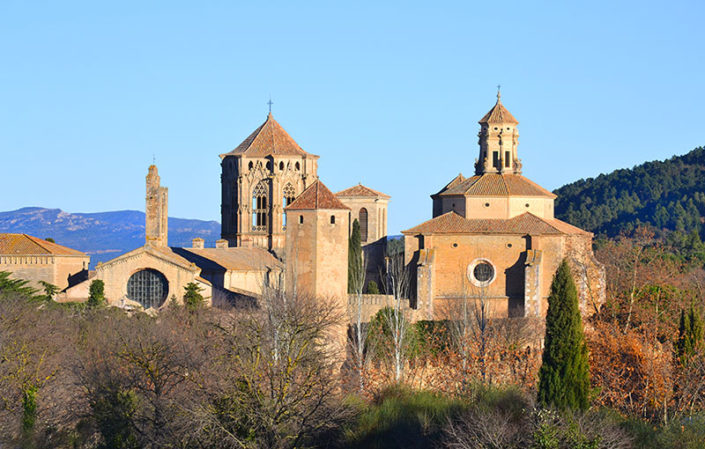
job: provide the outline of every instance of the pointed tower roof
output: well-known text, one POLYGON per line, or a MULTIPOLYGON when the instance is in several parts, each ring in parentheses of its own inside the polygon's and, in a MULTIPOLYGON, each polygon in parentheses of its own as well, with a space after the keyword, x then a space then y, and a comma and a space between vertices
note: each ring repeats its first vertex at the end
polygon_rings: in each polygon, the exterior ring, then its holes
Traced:
POLYGON ((304 210, 327 209, 340 209, 349 210, 349 208, 342 203, 319 179, 305 190, 290 204, 284 210, 304 210))
POLYGON ((505 108, 501 102, 501 95, 498 90, 497 97, 497 101, 493 108, 486 114, 482 118, 478 123, 483 124, 505 123, 510 123, 515 125, 519 123, 512 114, 505 108))
POLYGON ((261 157, 271 155, 296 155, 303 156, 318 157, 303 150, 294 140, 273 117, 271 111, 263 124, 259 127, 239 145, 231 152, 219 155, 222 158, 233 155, 243 155, 261 157))

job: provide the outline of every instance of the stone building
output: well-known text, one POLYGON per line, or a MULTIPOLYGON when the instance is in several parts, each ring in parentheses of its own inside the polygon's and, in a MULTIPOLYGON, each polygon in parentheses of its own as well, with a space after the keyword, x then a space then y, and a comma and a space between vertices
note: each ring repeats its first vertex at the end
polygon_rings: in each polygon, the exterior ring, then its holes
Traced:
POLYGON ((578 286, 581 308, 585 314, 594 312, 605 299, 604 269, 592 254, 592 234, 556 219, 554 215, 554 194, 522 176, 522 163, 518 156, 518 122, 503 105, 499 93, 495 106, 480 120, 479 143, 479 158, 475 161, 475 175, 467 178, 460 174, 433 196, 432 219, 405 231, 405 256, 414 274, 415 283, 411 301, 431 319, 446 315, 463 297, 483 298, 497 316, 545 316, 552 277, 561 261, 566 257, 571 264, 578 286))
POLYGON ((271 276, 280 277, 283 270, 282 263, 265 250, 257 248, 229 248, 227 240, 219 240, 214 248, 205 248, 203 240, 199 238, 194 239, 192 248, 168 247, 168 204, 167 189, 161 186, 157 166, 151 165, 146 179, 145 244, 102 264, 98 264, 92 276, 84 282, 70 288, 59 299, 63 301, 87 300, 90 283, 94 280, 103 280, 106 299, 110 305, 157 310, 166 306, 171 299, 181 303, 187 284, 194 283, 201 289, 201 293, 209 304, 218 305, 230 304, 239 300, 251 300, 260 294, 264 282, 271 276))
POLYGON ((286 232, 286 240, 287 288, 305 292, 315 297, 336 298, 342 301, 341 305, 346 305, 347 297, 349 215, 350 210, 320 181, 316 181, 291 203, 285 208, 289 219, 286 232))
POLYGON ((278 123, 270 113, 264 123, 232 151, 221 155, 221 181, 222 191, 221 216, 222 238, 228 241, 230 246, 239 247, 259 247, 275 251, 283 248, 287 224, 284 208, 318 179, 317 170, 319 156, 308 153, 301 148, 278 123))
POLYGON ((390 196, 372 189, 361 184, 348 188, 336 193, 335 196, 346 206, 351 209, 351 222, 357 218, 360 225, 361 239, 363 246, 367 244, 373 243, 387 236, 387 212, 390 196))
POLYGON ((32 287, 42 290, 41 281, 52 284, 62 290, 87 278, 90 257, 82 252, 26 234, 2 233, 0 237, 0 271, 11 272, 11 278, 29 280, 32 287))

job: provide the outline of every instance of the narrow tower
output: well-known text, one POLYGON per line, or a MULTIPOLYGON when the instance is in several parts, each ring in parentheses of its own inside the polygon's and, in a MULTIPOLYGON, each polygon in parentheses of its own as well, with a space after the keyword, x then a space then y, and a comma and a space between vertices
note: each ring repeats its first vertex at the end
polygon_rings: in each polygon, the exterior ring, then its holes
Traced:
POLYGON ((498 89, 496 105, 479 121, 481 128, 479 135, 480 154, 475 164, 475 172, 477 176, 487 173, 496 173, 521 174, 521 161, 518 157, 517 149, 519 136, 516 126, 518 122, 510 112, 502 105, 500 93, 498 89))
POLYGON ((168 244, 168 188, 160 186, 160 179, 156 165, 150 165, 148 171, 146 178, 146 211, 145 236, 146 244, 165 248, 168 244))

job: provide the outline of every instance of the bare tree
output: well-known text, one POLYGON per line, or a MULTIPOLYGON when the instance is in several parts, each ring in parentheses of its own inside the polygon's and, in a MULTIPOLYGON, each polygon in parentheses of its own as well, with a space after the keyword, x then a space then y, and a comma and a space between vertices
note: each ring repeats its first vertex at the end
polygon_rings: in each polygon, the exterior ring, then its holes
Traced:
POLYGON ((300 447, 322 433, 328 432, 340 423, 341 414, 345 410, 338 399, 339 385, 336 379, 339 374, 340 349, 330 344, 338 338, 333 333, 339 332, 342 319, 335 302, 296 293, 289 293, 277 288, 269 288, 264 291, 257 308, 235 310, 218 323, 219 336, 222 340, 222 353, 210 369, 218 375, 207 389, 208 403, 193 409, 195 428, 206 447, 256 447, 277 448, 300 447))
POLYGON ((359 391, 363 393, 365 386, 365 379, 364 374, 367 361, 367 337, 369 328, 364 321, 370 318, 363 316, 363 292, 368 261, 365 257, 361 257, 350 264, 349 285, 352 294, 353 300, 348 302, 348 313, 352 326, 348 340, 350 351, 358 378, 359 382, 359 391))
POLYGON ((391 297, 391 303, 381 311, 386 326, 390 332, 391 344, 394 368, 395 381, 400 382, 403 378, 404 370, 408 356, 408 332, 410 321, 408 302, 410 290, 411 273, 405 262, 403 252, 388 252, 385 261, 381 278, 385 280, 385 290, 391 297))

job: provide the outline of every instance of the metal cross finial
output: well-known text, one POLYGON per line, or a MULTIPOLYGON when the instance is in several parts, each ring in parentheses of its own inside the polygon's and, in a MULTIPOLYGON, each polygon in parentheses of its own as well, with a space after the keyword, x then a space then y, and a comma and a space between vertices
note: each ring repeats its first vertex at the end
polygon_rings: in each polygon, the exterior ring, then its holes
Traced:
POLYGON ((153 164, 154 166, 156 162, 156 158, 154 152, 153 154, 153 164))
POLYGON ((499 83, 497 86, 497 100, 499 101, 501 97, 501 86, 499 83))
POLYGON ((267 103, 269 107, 269 114, 271 114, 272 107, 273 103, 271 99, 271 96, 269 100, 267 103))

